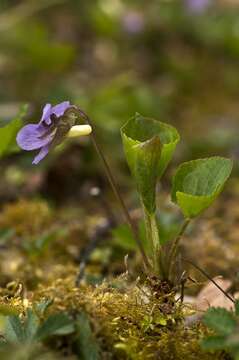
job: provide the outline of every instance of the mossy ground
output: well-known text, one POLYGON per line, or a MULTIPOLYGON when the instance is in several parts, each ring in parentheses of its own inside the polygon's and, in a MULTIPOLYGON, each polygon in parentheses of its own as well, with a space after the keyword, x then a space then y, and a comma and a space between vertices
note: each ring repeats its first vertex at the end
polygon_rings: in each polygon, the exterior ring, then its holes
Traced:
MULTIPOLYGON (((113 253, 108 259, 99 260, 99 256, 93 257, 86 269, 86 275, 78 287, 75 282, 79 271, 78 257, 79 250, 87 244, 87 238, 96 224, 90 219, 88 229, 83 232, 82 222, 76 222, 77 213, 69 219, 59 211, 57 215, 44 201, 28 201, 24 200, 7 206, 2 212, 0 219, 1 227, 6 229, 13 228, 15 232, 4 241, 0 255, 1 279, 0 297, 1 295, 0 311, 2 315, 11 314, 19 314, 24 317, 27 307, 32 307, 44 299, 52 299, 53 303, 49 308, 48 313, 55 313, 61 311, 66 311, 73 316, 82 311, 88 315, 93 332, 100 349, 100 359, 131 359, 135 360, 152 359, 196 359, 227 359, 222 353, 214 353, 204 352, 200 346, 200 341, 209 331, 199 322, 191 326, 185 324, 185 318, 193 312, 192 308, 175 300, 174 292, 155 294, 155 287, 150 286, 143 276, 140 280, 135 273, 129 275, 121 264, 121 276, 103 274, 107 265, 110 269, 115 268, 113 253), (42 248, 34 246, 40 237, 49 232, 54 234, 53 238, 47 242, 42 248), (59 230, 64 225, 64 230, 62 234, 59 230)), ((74 359, 74 352, 71 347, 74 339, 69 335, 46 344, 47 349, 57 351, 59 355, 74 359)), ((105 246, 99 248, 101 256, 105 254, 105 246)), ((84 216, 83 223, 88 220, 84 216)), ((117 265, 118 259, 116 255, 115 260, 117 265)), ((129 262, 135 262, 134 257, 129 262)), ((191 251, 189 246, 186 251, 191 251)))
MULTIPOLYGON (((131 283, 123 276, 111 282, 104 282, 98 286, 81 285, 80 287, 75 287, 75 275, 72 271, 72 275, 63 279, 59 279, 47 285, 39 285, 35 291, 28 294, 28 299, 22 294, 17 293, 3 302, 0 308, 3 313, 7 307, 7 313, 14 312, 24 314, 27 307, 32 306, 45 298, 55 300, 48 312, 53 313, 61 311, 66 311, 72 314, 83 311, 89 316, 94 334, 100 347, 102 359, 200 359, 221 359, 220 354, 211 354, 203 352, 200 347, 200 339, 208 332, 200 323, 190 327, 184 326, 184 316, 190 313, 190 309, 179 304, 172 306, 170 310, 165 311, 165 298, 157 299, 138 284, 131 283)), ((62 345, 60 339, 57 344, 53 344, 53 350, 58 352, 62 345)), ((72 339, 64 339, 66 349, 70 346, 72 339)), ((9 291, 5 289, 5 296, 9 291)), ((64 268, 70 273, 70 269, 64 268)), ((74 355, 69 351, 69 355, 74 355)))

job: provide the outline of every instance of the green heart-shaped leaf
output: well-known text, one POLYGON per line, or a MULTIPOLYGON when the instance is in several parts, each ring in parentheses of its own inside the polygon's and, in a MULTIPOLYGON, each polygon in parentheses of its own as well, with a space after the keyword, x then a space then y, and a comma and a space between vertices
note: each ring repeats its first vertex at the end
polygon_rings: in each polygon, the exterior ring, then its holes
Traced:
POLYGON ((198 215, 207 208, 208 208, 222 190, 225 183, 231 173, 233 164, 230 159, 219 157, 210 158, 195 160, 184 163, 179 166, 173 180, 172 197, 172 201, 179 205, 185 217, 190 218, 196 217, 198 215))
POLYGON ((23 105, 20 110, 18 114, 15 119, 6 122, 2 121, 0 121, 0 136, 1 140, 0 147, 0 154, 1 158, 3 156, 19 150, 19 149, 16 145, 16 137, 17 133, 22 126, 23 124, 23 118, 26 114, 28 109, 28 105, 23 105))
POLYGON ((137 183, 138 189, 145 207, 150 214, 154 213, 156 208, 155 199, 156 183, 162 175, 172 157, 175 148, 180 138, 176 129, 169 125, 153 119, 143 117, 137 114, 132 118, 122 127, 121 132, 126 158, 131 171, 137 183))

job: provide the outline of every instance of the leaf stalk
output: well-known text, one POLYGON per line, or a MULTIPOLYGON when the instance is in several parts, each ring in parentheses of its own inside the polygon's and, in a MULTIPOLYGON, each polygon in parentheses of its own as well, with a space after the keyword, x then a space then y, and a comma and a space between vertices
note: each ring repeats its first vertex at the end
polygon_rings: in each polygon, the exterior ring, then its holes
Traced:
POLYGON ((181 239, 185 233, 186 230, 191 220, 192 219, 186 218, 183 223, 180 229, 178 234, 173 242, 173 243, 170 249, 168 258, 167 263, 168 272, 168 276, 170 279, 172 273, 178 251, 178 247, 181 239))

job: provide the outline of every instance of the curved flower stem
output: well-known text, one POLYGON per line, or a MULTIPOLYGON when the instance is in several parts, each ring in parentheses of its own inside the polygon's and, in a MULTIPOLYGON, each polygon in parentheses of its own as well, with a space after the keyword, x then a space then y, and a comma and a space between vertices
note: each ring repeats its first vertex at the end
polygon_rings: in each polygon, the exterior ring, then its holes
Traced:
POLYGON ((170 249, 167 265, 168 269, 168 276, 170 276, 172 271, 175 260, 177 254, 178 248, 179 243, 187 228, 191 220, 187 218, 186 218, 183 223, 178 234, 173 243, 170 249))
POLYGON ((105 157, 98 143, 95 135, 94 126, 90 118, 81 109, 77 108, 77 110, 80 116, 85 120, 87 124, 91 126, 93 130, 91 134, 92 140, 96 150, 104 165, 106 174, 113 191, 120 204, 128 224, 131 229, 134 236, 136 242, 139 248, 143 261, 146 270, 150 270, 151 266, 145 252, 141 241, 139 237, 137 227, 133 221, 130 215, 125 203, 116 183, 116 182, 105 157))

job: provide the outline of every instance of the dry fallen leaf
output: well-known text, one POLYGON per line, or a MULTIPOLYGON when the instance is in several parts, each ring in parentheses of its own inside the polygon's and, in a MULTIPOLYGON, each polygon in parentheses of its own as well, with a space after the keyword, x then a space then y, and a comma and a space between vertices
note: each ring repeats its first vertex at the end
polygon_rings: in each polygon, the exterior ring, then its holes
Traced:
MULTIPOLYGON (((195 302, 195 306, 197 311, 205 311, 210 307, 222 307, 227 309, 230 310, 233 308, 233 304, 231 300, 224 295, 213 283, 209 281, 201 290, 196 298, 195 302)), ((230 280, 221 278, 222 277, 216 277, 213 279, 224 291, 228 291, 232 283, 230 280)))

